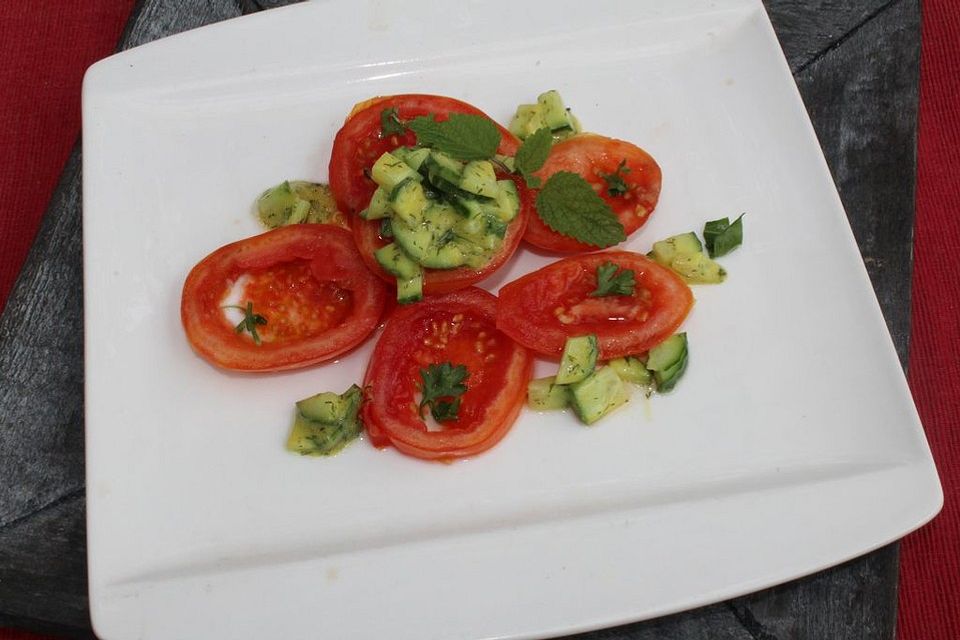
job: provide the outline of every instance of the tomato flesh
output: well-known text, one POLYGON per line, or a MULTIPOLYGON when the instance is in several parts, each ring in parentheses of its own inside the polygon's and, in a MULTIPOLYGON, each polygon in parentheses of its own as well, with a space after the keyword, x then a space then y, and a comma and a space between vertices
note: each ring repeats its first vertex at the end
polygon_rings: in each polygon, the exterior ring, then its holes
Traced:
POLYGON ((496 297, 480 289, 470 288, 442 296, 430 298, 416 305, 398 308, 388 321, 371 358, 365 378, 368 396, 362 410, 364 423, 371 441, 379 447, 391 445, 406 454, 425 459, 448 460, 477 454, 493 446, 502 439, 512 425, 523 404, 532 369, 530 353, 496 328, 496 297), (420 417, 420 370, 444 362, 467 366, 468 378, 456 420, 437 424, 420 417))
MULTIPOLYGON (((567 139, 553 146, 543 167, 535 174, 544 181, 561 170, 576 173, 588 182, 618 218, 628 236, 638 229, 648 220, 658 201, 661 187, 662 173, 656 161, 642 149, 630 143, 594 134, 581 134, 567 139), (626 186, 626 192, 614 195, 609 192, 609 186, 603 175, 616 174, 622 163, 627 171, 620 174, 626 186)), ((552 230, 536 215, 532 215, 523 239, 539 248, 562 253, 579 253, 593 251, 598 247, 585 244, 552 230)))
POLYGON ((687 316, 694 302, 691 290, 676 274, 639 254, 622 251, 610 251, 570 257, 546 266, 506 285, 499 292, 497 327, 516 341, 530 349, 555 359, 560 356, 567 338, 591 334, 597 335, 602 359, 641 354, 670 336, 687 316), (620 268, 633 270, 636 284, 633 294, 596 297, 590 295, 597 287, 597 267, 611 261, 620 268))
MULTIPOLYGON (((341 325, 352 312, 352 294, 330 282, 318 281, 313 275, 308 261, 299 260, 274 266, 250 274, 240 297, 244 302, 251 301, 257 313, 274 320, 258 329, 259 335, 264 342, 272 342, 278 340, 299 340, 317 335, 341 325)), ((242 339, 253 339, 249 334, 242 334, 242 339)))
POLYGON ((347 230, 333 225, 317 224, 300 224, 280 228, 224 246, 206 257, 192 269, 185 282, 181 298, 181 319, 188 339, 195 351, 212 363, 223 368, 242 371, 268 371, 298 368, 329 360, 360 344, 377 326, 387 299, 386 286, 366 270, 347 230), (258 344, 250 331, 236 331, 238 310, 224 308, 233 305, 244 309, 250 302, 253 313, 266 319, 266 324, 257 324, 258 344))

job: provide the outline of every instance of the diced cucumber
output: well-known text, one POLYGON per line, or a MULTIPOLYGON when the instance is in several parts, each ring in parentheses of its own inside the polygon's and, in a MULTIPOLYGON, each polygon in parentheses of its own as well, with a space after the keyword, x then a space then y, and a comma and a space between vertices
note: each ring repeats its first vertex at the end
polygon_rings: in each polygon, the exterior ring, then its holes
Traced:
POLYGON ((531 380, 528 386, 528 392, 527 396, 528 404, 532 409, 541 411, 562 409, 568 406, 570 399, 569 387, 557 384, 554 376, 531 380))
POLYGON ((505 237, 508 224, 499 218, 491 215, 486 215, 485 218, 487 233, 501 239, 505 237))
POLYGON ((361 218, 368 220, 374 220, 388 217, 392 212, 390 205, 390 196, 388 192, 379 186, 374 192, 366 209, 362 210, 359 214, 361 218))
POLYGON ((603 367, 584 379, 571 385, 571 405, 581 420, 588 425, 592 424, 616 408, 629 401, 629 393, 624 383, 612 367, 603 367))
POLYGON ((425 160, 430 154, 430 148, 419 148, 413 149, 409 149, 404 158, 404 162, 413 169, 419 171, 425 160))
POLYGON ((659 264, 669 268, 679 275, 687 282, 693 284, 713 284, 722 282, 725 278, 726 272, 720 265, 709 258, 703 251, 703 246, 696 234, 692 232, 684 233, 654 243, 651 252, 647 255, 659 264))
POLYGON ((494 158, 497 162, 505 167, 511 173, 515 171, 515 159, 513 156, 509 156, 500 154, 495 154, 494 158))
POLYGON ((474 198, 459 196, 452 196, 449 201, 456 210, 462 215, 466 217, 478 217, 484 214, 485 206, 480 201, 474 198))
POLYGON ((699 239, 694 232, 682 233, 654 243, 650 255, 655 261, 664 266, 670 267, 670 263, 677 254, 693 254, 702 252, 702 245, 699 239))
POLYGON ((513 220, 519 212, 520 204, 519 194, 516 185, 512 180, 506 179, 497 182, 499 188, 497 193, 496 202, 498 209, 498 217, 505 222, 509 222, 513 220))
POLYGON ((419 182, 422 178, 419 173, 404 162, 390 153, 385 151, 374 164, 371 170, 371 177, 377 184, 389 193, 393 191, 400 183, 412 178, 419 182))
POLYGON ((380 224, 379 235, 383 238, 393 238, 392 224, 390 218, 382 218, 380 224))
POLYGON ((298 410, 306 419, 325 424, 341 424, 345 419, 354 419, 362 394, 361 389, 354 385, 341 395, 331 392, 323 392, 297 402, 296 406, 298 410))
POLYGON ((423 214, 423 221, 419 224, 412 226, 403 223, 398 219, 394 221, 393 228, 395 242, 400 245, 409 256, 424 267, 439 269, 455 268, 464 264, 464 254, 460 247, 452 241, 456 236, 453 229, 460 217, 451 207, 441 204, 434 204, 426 209, 423 214))
POLYGON ((297 410, 294 422, 286 444, 288 450, 303 455, 328 456, 337 453, 360 434, 361 425, 357 415, 362 398, 362 390, 353 384, 344 394, 337 394, 329 392, 318 394, 297 403, 297 410))
POLYGON ((678 254, 672 260, 669 267, 687 282, 693 284, 715 284, 722 283, 726 277, 726 271, 716 262, 703 253, 696 253, 692 254, 678 254))
POLYGON ((456 234, 461 237, 480 238, 487 232, 487 216, 480 212, 463 218, 456 223, 453 229, 456 234))
POLYGON ((391 243, 379 249, 374 254, 377 261, 385 270, 394 275, 401 280, 408 280, 413 278, 422 272, 421 266, 413 260, 395 243, 391 243))
POLYGON ((417 180, 408 179, 399 184, 392 192, 390 198, 390 205, 396 215, 408 225, 416 225, 422 220, 424 211, 429 204, 421 184, 417 180))
POLYGON ((672 389, 685 371, 688 360, 688 346, 686 333, 679 333, 670 337, 649 351, 646 366, 652 372, 658 391, 665 392, 672 389))
POLYGON ((640 360, 632 356, 610 360, 607 365, 613 369, 623 381, 642 386, 649 386, 652 381, 652 374, 640 360))
POLYGON ((439 188, 448 185, 458 189, 462 177, 463 167, 462 163, 439 151, 431 151, 424 161, 421 170, 426 169, 429 181, 439 188))
POLYGON ((462 175, 459 185, 461 189, 479 196, 483 196, 489 198, 496 198, 499 191, 499 187, 492 163, 486 160, 469 161, 463 168, 462 175))
POLYGON ((286 225, 299 223, 305 220, 310 210, 310 202, 298 196, 288 180, 263 192, 258 198, 257 203, 258 214, 261 221, 267 227, 274 228, 286 225))
POLYGON ((569 384, 582 381, 595 371, 599 350, 598 341, 596 335, 592 334, 568 338, 565 344, 560 363, 559 371, 556 377, 557 384, 569 384))
POLYGON ((522 140, 531 135, 538 130, 546 126, 543 121, 542 111, 539 104, 522 104, 517 107, 516 112, 508 127, 509 131, 522 140))
POLYGON ((423 277, 422 272, 407 280, 402 280, 398 278, 397 283, 397 301, 401 304, 408 304, 420 301, 423 297, 422 289, 423 287, 423 277))

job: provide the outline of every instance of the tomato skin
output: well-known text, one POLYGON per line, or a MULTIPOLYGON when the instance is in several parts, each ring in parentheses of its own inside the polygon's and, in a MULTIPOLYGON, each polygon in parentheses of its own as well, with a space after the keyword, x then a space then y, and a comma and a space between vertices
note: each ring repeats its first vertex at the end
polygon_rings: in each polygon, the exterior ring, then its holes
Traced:
POLYGON ((555 262, 505 285, 498 293, 497 327, 519 343, 545 356, 559 359, 567 338, 594 333, 598 337, 601 360, 641 354, 669 337, 683 321, 692 307, 694 300, 691 290, 676 274, 640 254, 623 251, 607 251, 569 257, 555 262), (614 262, 619 268, 634 270, 636 285, 633 296, 590 297, 589 293, 596 289, 596 268, 607 262, 614 262))
POLYGON ((527 350, 496 329, 496 298, 482 289, 468 288, 396 309, 387 322, 370 360, 364 382, 367 393, 361 414, 369 439, 378 447, 391 445, 403 453, 423 459, 446 461, 474 455, 493 447, 507 434, 525 402, 526 389, 532 373, 533 359, 527 350), (444 431, 429 431, 417 415, 416 400, 421 368, 443 362, 466 365, 469 373, 457 422, 446 423, 444 431))
MULTIPOLYGON (((642 149, 628 142, 593 134, 580 134, 567 139, 553 146, 545 164, 536 174, 544 182, 552 175, 560 171, 569 171, 579 174, 591 184, 601 197, 611 208, 623 226, 628 236, 637 230, 648 220, 658 201, 661 188, 662 175, 660 167, 652 157, 642 149), (614 174, 622 160, 626 160, 626 167, 631 171, 622 176, 628 186, 628 190, 624 195, 612 196, 607 191, 607 183, 599 174, 614 174)), ((583 243, 550 229, 535 213, 528 224, 524 240, 539 248, 561 253, 579 253, 595 251, 597 247, 583 243)))
MULTIPOLYGON (((279 228, 223 246, 200 261, 190 272, 185 281, 181 298, 181 320, 188 339, 195 351, 216 366, 236 371, 263 372, 300 368, 330 360, 362 343, 377 326, 388 297, 386 288, 381 281, 366 270, 354 245, 349 231, 338 226, 322 224, 298 224, 279 228), (264 279, 269 286, 274 272, 289 272, 292 265, 305 274, 311 289, 325 296, 331 290, 340 293, 340 312, 330 327, 321 326, 315 335, 280 335, 257 346, 248 333, 238 333, 224 315, 224 300, 232 283, 242 276, 264 279)), ((272 331, 282 320, 271 313, 264 331, 272 331)), ((263 304, 254 297, 254 312, 262 313, 263 304)), ((251 287, 244 290, 265 291, 270 286, 251 287)), ((304 312, 317 310, 301 302, 304 312)), ((281 291, 275 295, 290 297, 290 293, 281 291)), ((289 284, 278 280, 278 288, 289 284)))
MULTIPOLYGON (((489 118, 484 112, 469 104, 449 97, 421 94, 404 94, 395 96, 377 97, 363 102, 349 116, 335 137, 329 165, 329 183, 340 210, 350 216, 357 214, 366 207, 377 185, 365 173, 383 153, 400 147, 416 144, 416 135, 408 130, 402 135, 392 135, 381 139, 381 114, 384 109, 395 108, 401 121, 432 114, 440 121, 445 120, 452 113, 480 115, 489 118)), ((515 136, 498 124, 502 136, 498 152, 507 155, 514 155, 520 143, 515 136)))

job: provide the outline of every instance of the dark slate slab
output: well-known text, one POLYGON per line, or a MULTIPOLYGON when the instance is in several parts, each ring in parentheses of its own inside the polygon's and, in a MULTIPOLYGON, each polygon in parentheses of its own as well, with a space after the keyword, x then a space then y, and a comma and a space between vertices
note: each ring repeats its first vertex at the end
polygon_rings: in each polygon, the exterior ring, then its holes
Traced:
MULTIPOLYGON (((24 268, 0 321, 0 624, 90 639, 86 592, 83 481, 82 306, 80 205, 80 147, 69 161, 24 268)), ((906 366, 909 340, 909 313, 919 47, 919 4, 917 0, 769 0, 765 1, 836 181, 902 362, 906 366)), ((892 639, 895 631, 898 550, 895 544, 813 576, 735 600, 663 618, 575 636, 583 640, 683 640, 892 639)), ((229 17, 286 4, 287 0, 140 0, 122 40, 121 49, 229 17)))

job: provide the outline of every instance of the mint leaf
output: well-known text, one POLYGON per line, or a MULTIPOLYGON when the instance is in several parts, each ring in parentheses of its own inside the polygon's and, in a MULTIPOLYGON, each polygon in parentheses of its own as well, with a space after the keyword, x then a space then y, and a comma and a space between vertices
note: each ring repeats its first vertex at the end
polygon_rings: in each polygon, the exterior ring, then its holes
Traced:
POLYGON ((553 137, 549 128, 544 127, 539 129, 525 139, 515 156, 515 168, 523 177, 530 188, 537 188, 540 184, 540 179, 532 174, 544 166, 553 142, 553 137))
POLYGON ((612 197, 622 196, 629 191, 629 186, 622 177, 631 172, 630 168, 626 166, 626 160, 622 159, 614 173, 604 173, 600 172, 599 175, 607 184, 607 193, 612 197))
POLYGON ((620 270, 615 263, 608 261, 597 267, 597 289, 590 293, 589 296, 596 297, 624 295, 633 295, 636 284, 634 271, 626 269, 620 270))
POLYGON ((545 224, 553 230, 583 243, 603 248, 615 245, 626 239, 624 228, 611 209, 593 189, 587 181, 576 173, 562 171, 554 174, 548 179, 538 194, 536 200, 536 211, 545 224))
POLYGON ((727 254, 742 244, 743 236, 742 218, 746 214, 742 214, 731 224, 728 218, 724 218, 707 222, 704 227, 704 243, 711 258, 719 257, 727 254))
POLYGON ((419 116, 409 121, 407 125, 416 135, 419 146, 427 146, 464 161, 489 159, 494 156, 501 141, 501 134, 498 128, 489 118, 471 114, 460 114, 454 113, 446 120, 441 122, 436 120, 434 115, 419 116))
POLYGON ((394 135, 403 135, 405 131, 405 127, 398 115, 396 108, 393 107, 382 110, 380 115, 381 129, 380 137, 385 138, 394 135))
POLYGON ((425 369, 420 369, 421 381, 419 385, 421 390, 422 396, 419 408, 422 416, 423 407, 428 406, 435 420, 439 421, 456 420, 461 401, 460 396, 468 390, 465 382, 468 377, 468 372, 465 365, 452 365, 449 361, 439 364, 431 364, 425 369), (440 400, 447 397, 452 400, 440 400))

